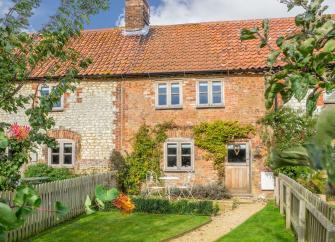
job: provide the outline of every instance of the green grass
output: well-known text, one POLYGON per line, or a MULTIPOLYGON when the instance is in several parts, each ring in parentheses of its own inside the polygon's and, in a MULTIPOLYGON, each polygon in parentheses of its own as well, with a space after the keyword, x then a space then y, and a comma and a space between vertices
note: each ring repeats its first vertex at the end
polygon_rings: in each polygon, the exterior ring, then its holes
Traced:
POLYGON ((219 239, 218 242, 296 242, 295 238, 293 234, 290 230, 285 229, 285 224, 284 217, 280 215, 279 209, 275 206, 273 202, 269 202, 267 206, 262 210, 251 217, 249 219, 226 235, 219 239))
POLYGON ((122 241, 158 241, 170 238, 190 230, 210 221, 210 217, 206 216, 180 215, 168 215, 146 214, 136 213, 128 215, 124 215, 117 211, 113 211, 111 212, 102 212, 88 216, 84 216, 48 230, 42 234, 29 240, 31 242, 89 242, 122 241))

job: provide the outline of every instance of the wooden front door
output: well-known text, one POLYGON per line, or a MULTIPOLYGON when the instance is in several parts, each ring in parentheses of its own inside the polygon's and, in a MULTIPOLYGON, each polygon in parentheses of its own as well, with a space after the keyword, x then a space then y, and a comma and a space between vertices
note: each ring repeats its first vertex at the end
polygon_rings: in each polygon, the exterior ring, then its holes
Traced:
POLYGON ((249 143, 243 143, 242 142, 238 143, 228 144, 228 150, 227 161, 225 167, 225 185, 228 190, 233 194, 251 194, 251 179, 250 172, 251 174, 250 167, 250 149, 249 143))

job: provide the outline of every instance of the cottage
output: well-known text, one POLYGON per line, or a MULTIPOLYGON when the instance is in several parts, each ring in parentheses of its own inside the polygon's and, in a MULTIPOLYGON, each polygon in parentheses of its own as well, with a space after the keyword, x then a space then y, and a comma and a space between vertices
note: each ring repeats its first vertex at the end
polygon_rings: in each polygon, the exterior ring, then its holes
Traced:
MULTIPOLYGON (((257 41, 240 42, 239 35, 242 28, 260 25, 261 20, 216 22, 159 26, 150 26, 150 8, 147 0, 126 0, 125 27, 83 31, 81 37, 75 41, 74 46, 82 54, 93 59, 93 63, 86 70, 80 73, 81 82, 75 92, 64 95, 54 107, 52 115, 56 121, 56 127, 48 134, 57 139, 60 148, 52 149, 43 146, 36 154, 32 154, 32 162, 41 161, 57 167, 68 167, 78 173, 100 172, 110 169, 110 156, 113 150, 124 152, 131 152, 134 135, 142 124, 153 125, 172 120, 177 126, 168 131, 168 138, 162 147, 164 157, 161 162, 161 170, 168 175, 183 176, 188 172, 194 172, 197 183, 207 183, 221 179, 232 192, 240 194, 256 194, 261 192, 261 172, 267 170, 259 132, 248 139, 237 140, 228 145, 228 155, 225 167, 225 178, 219 177, 212 161, 207 159, 204 151, 195 146, 192 130, 193 126, 205 121, 228 120, 254 125, 265 114, 264 99, 264 72, 267 68, 266 63, 267 50, 258 50, 257 41)), ((44 67, 34 71, 30 82, 26 84, 22 92, 29 93, 39 91, 40 95, 48 95, 53 85, 43 83, 45 71, 50 64, 46 63, 44 67)), ((278 36, 292 30, 293 19, 274 19, 270 21, 272 41, 278 36)), ((0 114, 0 119, 15 122, 25 122, 23 111, 15 115, 0 114)))

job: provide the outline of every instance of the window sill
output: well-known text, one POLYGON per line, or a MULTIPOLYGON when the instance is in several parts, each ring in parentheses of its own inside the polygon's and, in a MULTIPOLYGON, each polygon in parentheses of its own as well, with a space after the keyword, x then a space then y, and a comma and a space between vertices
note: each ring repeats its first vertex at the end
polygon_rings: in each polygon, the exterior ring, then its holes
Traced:
POLYGON ((161 107, 157 107, 156 105, 155 109, 158 110, 180 110, 184 108, 182 106, 178 106, 172 107, 174 106, 161 107))
POLYGON ((64 108, 58 108, 56 109, 52 109, 51 113, 52 112, 63 112, 64 110, 64 108))
POLYGON ((217 109, 221 108, 225 108, 225 105, 202 105, 204 106, 199 105, 195 107, 198 109, 211 109, 215 108, 213 109, 217 108, 217 109))
POLYGON ((66 165, 62 164, 64 165, 58 164, 49 164, 50 167, 57 168, 62 168, 73 169, 74 167, 74 165, 66 165))
POLYGON ((179 170, 165 169, 164 172, 171 173, 181 173, 194 172, 194 169, 193 168, 189 169, 179 170))

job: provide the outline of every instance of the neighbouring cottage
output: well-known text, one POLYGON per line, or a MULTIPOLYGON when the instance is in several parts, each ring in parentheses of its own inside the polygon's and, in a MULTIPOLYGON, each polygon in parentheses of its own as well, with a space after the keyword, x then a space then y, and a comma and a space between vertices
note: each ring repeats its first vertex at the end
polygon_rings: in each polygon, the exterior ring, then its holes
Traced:
MULTIPOLYGON (((79 52, 93 60, 88 69, 80 73, 81 82, 74 93, 67 93, 55 106, 52 115, 56 121, 56 128, 48 133, 57 140, 60 148, 52 149, 43 146, 36 154, 32 154, 32 162, 41 161, 57 167, 67 167, 73 169, 78 173, 101 172, 110 169, 110 156, 113 150, 130 153, 134 136, 142 124, 152 125, 172 121, 178 126, 168 131, 168 138, 162 147, 164 157, 161 162, 161 169, 166 175, 183 176, 189 172, 194 172, 198 184, 205 184, 221 179, 232 192, 240 194, 256 194, 261 192, 261 172, 267 170, 265 163, 266 155, 262 153, 262 146, 259 132, 248 139, 237 140, 228 145, 228 155, 225 167, 225 178, 219 178, 211 160, 207 159, 204 151, 195 146, 191 127, 204 121, 229 120, 254 125, 266 112, 264 105, 264 72, 267 68, 266 64, 267 50, 259 50, 257 41, 240 42, 240 30, 245 27, 250 28, 261 24, 261 20, 216 22, 159 26, 150 26, 150 7, 147 0, 126 0, 125 27, 83 31, 81 37, 72 44, 79 52)), ((45 71, 50 64, 46 63, 44 67, 34 71, 31 79, 22 91, 28 93, 39 91, 40 95, 48 95, 53 85, 44 83, 45 71)), ((272 19, 270 22, 272 41, 282 34, 292 31, 294 19, 272 19)), ((8 115, 0 114, 0 119, 15 122, 25 122, 23 110, 16 115, 8 115)))

